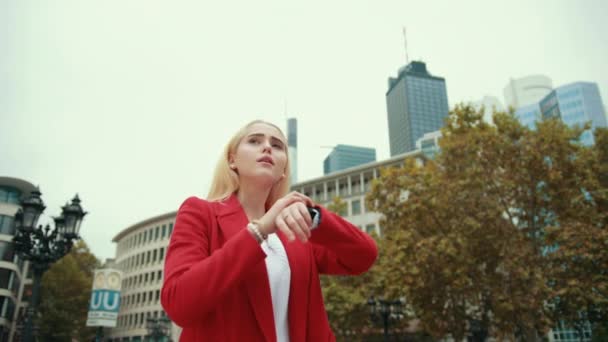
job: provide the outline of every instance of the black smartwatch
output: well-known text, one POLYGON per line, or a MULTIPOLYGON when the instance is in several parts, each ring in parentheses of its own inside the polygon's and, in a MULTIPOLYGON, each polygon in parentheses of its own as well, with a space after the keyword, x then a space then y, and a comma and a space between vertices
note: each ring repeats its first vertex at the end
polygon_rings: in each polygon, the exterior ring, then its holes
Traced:
POLYGON ((311 229, 313 229, 317 227, 320 224, 321 220, 321 212, 319 209, 312 207, 307 207, 309 213, 312 219, 312 224, 311 229))

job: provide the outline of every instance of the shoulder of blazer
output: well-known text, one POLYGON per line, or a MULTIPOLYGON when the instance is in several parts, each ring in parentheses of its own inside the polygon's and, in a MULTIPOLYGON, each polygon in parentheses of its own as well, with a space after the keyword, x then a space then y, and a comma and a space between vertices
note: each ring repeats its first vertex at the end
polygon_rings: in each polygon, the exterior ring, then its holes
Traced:
POLYGON ((190 196, 182 203, 178 211, 177 215, 192 215, 199 220, 204 221, 209 221, 213 216, 214 207, 213 209, 213 203, 195 196, 190 196))
POLYGON ((227 216, 237 212, 241 209, 240 203, 235 195, 232 195, 223 201, 210 201, 194 196, 188 197, 181 205, 178 213, 188 208, 194 209, 200 216, 199 218, 203 220, 209 220, 215 217, 227 216))

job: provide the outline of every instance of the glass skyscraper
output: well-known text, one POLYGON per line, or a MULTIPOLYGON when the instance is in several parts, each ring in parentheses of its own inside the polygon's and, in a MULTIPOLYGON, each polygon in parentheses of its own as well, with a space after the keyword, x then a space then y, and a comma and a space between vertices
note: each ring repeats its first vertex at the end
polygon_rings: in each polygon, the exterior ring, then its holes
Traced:
POLYGON ((291 168, 290 181, 293 183, 297 183, 297 171, 298 165, 297 160, 298 162, 297 151, 297 118, 289 118, 287 122, 287 136, 288 150, 290 158, 291 168))
POLYGON ((556 88, 539 102, 543 118, 558 118, 571 127, 575 125, 582 126, 589 121, 591 124, 591 129, 584 132, 581 137, 581 142, 585 145, 591 145, 595 142, 592 131, 597 127, 608 127, 601 98, 597 84, 589 82, 576 82, 556 88))
POLYGON ((536 122, 544 118, 556 118, 561 120, 566 124, 570 126, 578 125, 582 127, 586 122, 591 122, 591 129, 584 132, 581 137, 581 142, 588 146, 594 144, 593 130, 598 127, 607 127, 608 125, 597 84, 589 82, 575 82, 554 89, 537 103, 531 104, 520 108, 514 113, 520 122, 533 130, 536 126, 536 122))
POLYGON ((389 78, 386 96, 390 147, 390 154, 393 156, 415 150, 417 140, 427 133, 439 130, 444 124, 444 120, 448 115, 448 103, 446 86, 444 78, 433 76, 427 71, 425 62, 413 61, 400 70, 397 78, 389 78))
POLYGON ((367 163, 376 161, 376 153, 375 149, 348 145, 340 145, 335 146, 331 153, 326 158, 324 161, 324 174, 326 175, 330 173, 356 166, 367 163))
POLYGON ((519 108, 515 111, 515 115, 521 123, 531 129, 536 129, 536 122, 542 119, 539 103, 533 103, 519 108))

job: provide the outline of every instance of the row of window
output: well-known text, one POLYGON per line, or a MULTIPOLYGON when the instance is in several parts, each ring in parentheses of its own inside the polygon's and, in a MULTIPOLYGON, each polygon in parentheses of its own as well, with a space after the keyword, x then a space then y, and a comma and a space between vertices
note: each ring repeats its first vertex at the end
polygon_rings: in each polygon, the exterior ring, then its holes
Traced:
POLYGON ((160 290, 152 291, 142 292, 121 297, 121 309, 125 309, 136 306, 141 305, 145 305, 158 304, 160 300, 160 290))
POLYGON ((558 95, 560 100, 562 100, 573 97, 579 96, 580 92, 580 89, 573 89, 564 92, 560 92, 558 95))
POLYGON ((309 186, 302 188, 296 190, 312 198, 316 202, 330 201, 336 196, 346 197, 347 196, 359 194, 369 191, 371 187, 371 182, 374 177, 371 172, 361 178, 359 175, 350 177, 350 192, 349 189, 349 182, 348 178, 344 178, 337 181, 329 181, 325 183, 327 190, 326 196, 325 197, 324 184, 318 184, 314 186, 309 186), (363 190, 361 187, 361 183, 363 180, 363 190))
POLYGON ((144 286, 148 284, 148 282, 151 284, 155 282, 158 282, 162 280, 162 270, 157 270, 159 271, 154 271, 141 274, 135 276, 131 276, 124 279, 123 278, 122 289, 140 288, 138 287, 144 286))
POLYGON ((150 228, 137 234, 125 239, 119 243, 118 249, 122 251, 123 250, 128 250, 135 247, 140 246, 146 243, 159 240, 167 238, 171 235, 173 228, 173 224, 172 222, 167 225, 165 224, 150 228))
POLYGON ((574 100, 569 102, 568 102, 561 104, 560 103, 560 108, 562 111, 571 109, 579 107, 582 107, 583 103, 582 100, 574 100))
POLYGON ((167 317, 165 311, 150 311, 146 312, 134 313, 126 315, 119 315, 117 321, 117 328, 134 328, 145 327, 146 321, 149 318, 163 318, 167 317))
POLYGON ((6 186, 0 186, 0 202, 11 203, 18 204, 21 196, 21 191, 15 188, 6 186))
POLYGON ((134 255, 122 261, 120 265, 121 270, 126 271, 137 269, 143 266, 151 265, 164 260, 165 246, 157 249, 151 250, 134 255))

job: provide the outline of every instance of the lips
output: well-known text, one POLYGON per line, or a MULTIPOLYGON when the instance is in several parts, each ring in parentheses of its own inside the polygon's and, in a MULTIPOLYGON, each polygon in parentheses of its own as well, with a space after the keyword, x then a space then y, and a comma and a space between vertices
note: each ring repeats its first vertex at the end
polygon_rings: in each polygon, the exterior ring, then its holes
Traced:
POLYGON ((268 156, 265 156, 260 158, 256 161, 259 162, 266 162, 271 164, 274 165, 274 159, 273 161, 272 157, 268 156))

